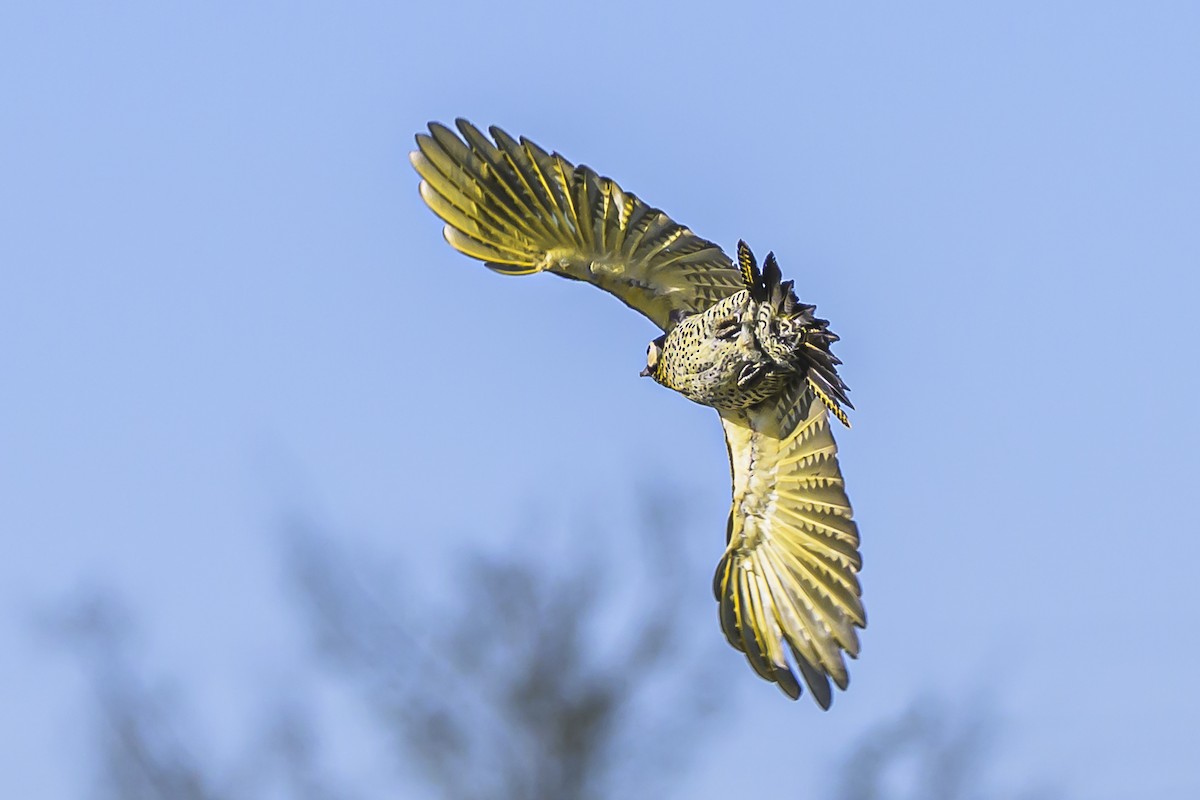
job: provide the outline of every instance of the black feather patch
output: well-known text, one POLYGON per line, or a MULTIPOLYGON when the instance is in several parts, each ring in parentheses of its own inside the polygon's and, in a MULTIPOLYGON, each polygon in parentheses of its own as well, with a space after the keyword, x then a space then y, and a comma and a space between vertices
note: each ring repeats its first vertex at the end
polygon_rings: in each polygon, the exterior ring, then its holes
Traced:
POLYGON ((776 307, 783 307, 782 280, 782 274, 773 252, 769 252, 763 265, 762 276, 764 293, 769 292, 769 299, 776 307))
POLYGON ((815 316, 816 305, 801 303, 794 291, 794 281, 782 281, 782 272, 772 251, 768 254, 760 271, 752 253, 744 241, 739 241, 738 256, 743 279, 754 301, 772 307, 776 319, 788 321, 798 334, 795 345, 807 366, 805 372, 807 381, 820 401, 842 422, 848 426, 849 422, 843 408, 854 408, 847 396, 848 388, 837 373, 837 366, 842 363, 831 351, 831 345, 840 338, 828 328, 828 321, 815 316))

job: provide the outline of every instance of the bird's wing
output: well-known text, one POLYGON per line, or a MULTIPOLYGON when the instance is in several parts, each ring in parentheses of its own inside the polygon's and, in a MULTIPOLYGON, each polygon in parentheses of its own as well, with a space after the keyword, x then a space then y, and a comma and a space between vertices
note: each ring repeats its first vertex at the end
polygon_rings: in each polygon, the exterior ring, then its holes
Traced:
POLYGON ((591 283, 611 293, 665 330, 672 312, 697 313, 742 288, 742 276, 722 250, 585 166, 576 167, 556 153, 549 154, 527 139, 515 140, 496 126, 489 129, 494 141, 461 118, 456 123, 461 138, 445 126, 431 122, 428 134, 418 134, 410 159, 422 179, 419 192, 431 209, 446 222, 445 237, 453 247, 502 273, 519 274, 546 271, 591 283))
POLYGON ((858 534, 837 459, 828 410, 809 386, 799 404, 801 419, 782 440, 772 433, 780 429, 776 405, 768 403, 747 411, 721 414, 731 461, 733 501, 728 528, 728 545, 714 575, 714 592, 719 603, 721 626, 731 645, 744 652, 755 671, 795 699, 802 692, 792 663, 819 704, 827 709, 831 701, 830 679, 842 690, 849 684, 843 653, 857 657, 859 645, 856 629, 866 625, 857 573, 861 565, 858 534))

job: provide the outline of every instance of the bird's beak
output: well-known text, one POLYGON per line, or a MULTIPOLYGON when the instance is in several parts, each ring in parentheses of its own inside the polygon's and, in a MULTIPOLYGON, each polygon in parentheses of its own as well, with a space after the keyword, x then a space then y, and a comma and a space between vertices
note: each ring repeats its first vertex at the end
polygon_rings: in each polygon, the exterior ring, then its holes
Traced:
POLYGON ((649 366, 647 366, 639 373, 641 377, 651 377, 653 374, 653 372, 649 366))

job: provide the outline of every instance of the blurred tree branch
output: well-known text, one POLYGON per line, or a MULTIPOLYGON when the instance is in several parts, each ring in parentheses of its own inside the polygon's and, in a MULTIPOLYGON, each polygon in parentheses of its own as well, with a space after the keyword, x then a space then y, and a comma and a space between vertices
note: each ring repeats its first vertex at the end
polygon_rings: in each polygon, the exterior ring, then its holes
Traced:
MULTIPOLYGON (((368 577, 334 556, 328 541, 302 529, 293 530, 290 573, 296 577, 319 650, 326 662, 350 676, 393 739, 399 756, 420 765, 441 796, 456 798, 589 798, 606 796, 617 784, 645 786, 662 777, 664 764, 684 757, 698 742, 701 721, 713 711, 719 678, 706 652, 688 644, 679 620, 688 551, 681 535, 666 522, 666 498, 643 506, 635 534, 603 539, 615 553, 590 553, 581 542, 567 566, 553 571, 536 549, 510 544, 501 555, 469 555, 452 580, 452 607, 436 609, 413 597, 409 584, 388 574, 368 577), (629 591, 637 600, 619 623, 614 641, 602 644, 599 631, 618 614, 618 591, 629 591), (670 710, 656 720, 641 701, 653 685, 658 707, 670 710), (431 621, 420 629, 416 620, 431 621)), ((534 528, 512 542, 544 542, 547 532, 534 528)))
MULTIPOLYGON (((705 585, 686 569, 688 550, 681 528, 668 525, 667 507, 687 507, 674 496, 644 503, 629 532, 575 539, 564 565, 538 549, 549 533, 537 526, 510 540, 499 555, 465 555, 440 603, 372 553, 359 558, 329 535, 303 525, 289 526, 285 566, 316 654, 330 680, 353 689, 401 768, 417 765, 438 797, 587 800, 634 788, 639 796, 669 776, 668 765, 682 763, 701 741, 704 721, 716 710, 720 687, 716 637, 691 636, 680 620, 685 586, 705 585)), ((100 796, 138 800, 239 800, 275 791, 306 800, 349 797, 352 793, 320 770, 320 740, 299 701, 275 714, 260 743, 236 769, 221 771, 195 757, 194 739, 179 734, 176 710, 138 679, 127 649, 128 620, 110 599, 98 594, 76 603, 56 620, 56 633, 78 656, 89 674, 103 731, 100 796)))
POLYGON ((882 722, 862 737, 844 760, 835 796, 839 800, 988 800, 992 798, 1031 799, 1050 795, 1044 788, 1026 785, 1002 790, 994 788, 995 781, 988 771, 994 759, 998 739, 997 724, 986 703, 978 698, 953 710, 932 697, 919 698, 898 717, 882 722))
MULTIPOLYGON (((473 550, 449 579, 423 582, 401 572, 425 567, 419 558, 391 570, 377 553, 353 553, 329 534, 298 523, 287 530, 285 569, 318 661, 332 684, 348 688, 366 713, 372 739, 384 742, 403 785, 410 767, 418 767, 435 796, 461 800, 587 800, 615 796, 668 795, 671 777, 698 746, 721 697, 729 695, 714 652, 720 637, 689 633, 681 610, 695 580, 681 526, 669 524, 668 510, 687 507, 678 497, 644 504, 630 532, 590 536, 570 531, 566 560, 546 558, 547 526, 532 526, 491 556, 473 550)), ((227 770, 198 758, 195 736, 182 731, 177 707, 139 677, 130 648, 132 621, 108 595, 94 592, 68 605, 44 626, 77 655, 90 678, 98 721, 100 768, 94 796, 124 800, 245 800, 269 797, 323 800, 394 796, 415 787, 405 785, 361 790, 327 772, 321 728, 298 693, 268 713, 269 724, 227 770)), ((1028 791, 989 793, 994 724, 978 702, 955 715, 928 698, 864 736, 842 764, 831 797, 840 800, 984 800, 995 797, 1032 797, 1028 791)))
POLYGON ((227 796, 215 790, 211 769, 201 764, 178 734, 173 715, 162 692, 154 692, 138 679, 129 658, 133 626, 129 614, 106 592, 88 592, 43 619, 43 631, 70 647, 82 661, 95 699, 100 763, 99 796, 122 800, 153 800, 161 797, 182 800, 222 800, 227 796))

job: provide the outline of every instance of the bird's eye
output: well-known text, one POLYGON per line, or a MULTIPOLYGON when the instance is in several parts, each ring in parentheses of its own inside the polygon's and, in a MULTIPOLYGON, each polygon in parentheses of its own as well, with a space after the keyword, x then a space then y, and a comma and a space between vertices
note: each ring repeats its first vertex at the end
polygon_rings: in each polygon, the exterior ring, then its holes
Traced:
POLYGON ((714 332, 716 337, 723 340, 732 340, 737 338, 741 330, 741 325, 739 320, 735 319, 728 319, 718 324, 714 332))

